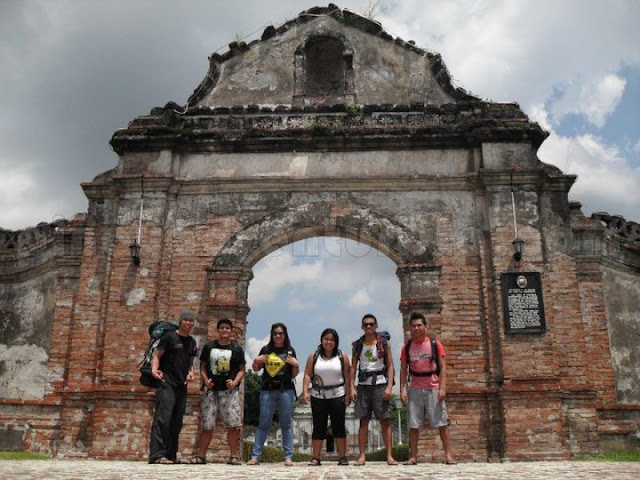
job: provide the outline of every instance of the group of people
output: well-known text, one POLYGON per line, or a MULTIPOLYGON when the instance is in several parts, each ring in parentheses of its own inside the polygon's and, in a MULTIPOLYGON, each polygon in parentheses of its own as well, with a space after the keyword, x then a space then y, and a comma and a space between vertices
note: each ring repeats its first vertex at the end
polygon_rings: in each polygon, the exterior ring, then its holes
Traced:
MULTIPOLYGON (((391 397, 395 374, 390 338, 378 332, 378 324, 375 315, 365 314, 361 320, 362 336, 353 342, 351 356, 339 349, 339 334, 330 327, 321 332, 319 348, 306 359, 302 389, 302 401, 311 405, 313 424, 311 465, 320 466, 322 446, 327 437, 329 422, 336 444, 340 465, 349 465, 346 453, 346 409, 353 401, 356 418, 360 420, 358 436, 359 455, 355 465, 364 465, 369 423, 374 416, 379 422, 389 465, 398 465, 392 453, 391 412, 391 397)), ((454 464, 449 435, 446 405, 446 367, 445 352, 441 343, 427 336, 425 315, 414 312, 410 318, 411 340, 404 344, 401 351, 400 400, 407 405, 410 455, 406 465, 417 465, 419 433, 427 418, 431 427, 438 428, 447 464, 454 464)), ((226 430, 230 455, 227 464, 234 465, 242 464, 240 435, 243 415, 239 387, 247 369, 243 348, 232 339, 233 325, 229 319, 221 318, 217 323, 218 339, 206 343, 200 355, 200 374, 203 392, 201 402, 201 431, 198 454, 183 463, 204 464, 215 426, 220 421, 226 430)), ((187 399, 187 383, 195 379, 194 360, 197 354, 196 341, 191 335, 196 315, 188 309, 180 313, 179 329, 162 337, 152 361, 152 375, 161 382, 156 395, 154 416, 151 429, 149 463, 166 464, 177 463, 178 440, 187 399)), ((295 350, 291 345, 286 324, 273 323, 268 341, 251 364, 254 372, 263 370, 259 402, 259 423, 249 465, 258 465, 277 405, 286 467, 293 465, 293 409, 296 399, 295 380, 301 368, 295 350)))

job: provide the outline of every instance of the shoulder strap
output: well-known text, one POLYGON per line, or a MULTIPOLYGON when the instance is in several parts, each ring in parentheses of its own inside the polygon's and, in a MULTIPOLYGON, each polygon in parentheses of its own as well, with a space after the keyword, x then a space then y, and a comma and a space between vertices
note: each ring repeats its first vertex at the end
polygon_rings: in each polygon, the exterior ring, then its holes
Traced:
POLYGON ((320 354, 320 348, 317 348, 313 355, 312 368, 311 377, 313 378, 315 375, 315 365, 320 354))
POLYGON ((377 340, 376 347, 379 354, 383 359, 386 366, 387 359, 386 358, 387 354, 388 342, 387 338, 380 334, 377 334, 377 340))
POLYGON ((355 360, 357 362, 361 354, 364 342, 364 336, 361 336, 356 340, 352 343, 353 351, 352 353, 355 360))
POLYGON ((432 356, 436 364, 436 375, 440 374, 441 367, 440 369, 440 363, 436 339, 432 336, 431 340, 432 356))

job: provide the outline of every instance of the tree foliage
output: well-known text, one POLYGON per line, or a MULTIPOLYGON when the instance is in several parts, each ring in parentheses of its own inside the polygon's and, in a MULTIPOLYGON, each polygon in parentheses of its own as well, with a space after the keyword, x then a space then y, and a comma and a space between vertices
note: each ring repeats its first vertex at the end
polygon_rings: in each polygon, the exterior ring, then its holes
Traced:
POLYGON ((259 416, 260 412, 259 399, 261 384, 261 375, 255 373, 250 370, 248 370, 245 375, 244 418, 245 425, 259 426, 259 416))

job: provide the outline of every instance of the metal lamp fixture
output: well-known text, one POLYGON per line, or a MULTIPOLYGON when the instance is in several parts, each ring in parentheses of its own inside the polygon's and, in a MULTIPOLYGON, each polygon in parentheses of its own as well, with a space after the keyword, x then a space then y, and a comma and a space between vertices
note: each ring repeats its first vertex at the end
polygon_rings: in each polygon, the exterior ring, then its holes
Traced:
POLYGON ((129 247, 133 263, 137 266, 140 265, 140 254, 141 246, 135 238, 134 241, 129 247))
POLYGON ((513 259, 518 262, 522 259, 522 254, 525 241, 523 240, 516 236, 516 237, 512 243, 514 247, 514 250, 513 259))
POLYGON ((132 260, 135 266, 140 266, 140 253, 141 247, 140 243, 141 231, 141 226, 143 210, 144 196, 144 180, 141 176, 141 197, 139 217, 139 221, 137 237, 134 241, 129 247, 131 255, 132 260))

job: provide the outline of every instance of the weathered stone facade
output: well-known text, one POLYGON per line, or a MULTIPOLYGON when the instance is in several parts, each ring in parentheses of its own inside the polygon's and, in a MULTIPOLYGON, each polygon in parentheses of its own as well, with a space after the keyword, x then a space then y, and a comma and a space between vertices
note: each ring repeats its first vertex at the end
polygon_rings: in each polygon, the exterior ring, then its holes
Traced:
MULTIPOLYGON (((21 232, 0 231, 0 430, 7 446, 68 456, 145 459, 153 394, 137 383, 137 363, 147 341, 146 325, 157 318, 174 319, 182 308, 193 308, 202 320, 195 333, 200 343, 213 332, 221 314, 234 320, 238 339, 244 341, 252 267, 268 253, 295 240, 326 235, 346 237, 375 247, 396 263, 405 328, 411 310, 428 312, 433 332, 448 346, 450 431, 460 460, 472 461, 564 458, 593 451, 613 441, 637 442, 640 434, 640 392, 637 369, 640 320, 640 244, 637 224, 603 214, 587 218, 566 198, 575 178, 539 161, 535 153, 547 134, 515 105, 484 102, 453 86, 440 57, 387 34, 377 23, 331 6, 309 10, 279 28, 267 27, 260 41, 231 45, 227 54, 210 57, 210 70, 184 107, 172 103, 139 117, 113 135, 110 143, 119 156, 119 166, 82 185, 90 203, 87 215, 21 232), (506 334, 500 280, 502 272, 537 272, 541 275, 547 331, 533 334, 506 334), (512 184, 519 235, 526 242, 522 261, 513 260, 512 184), (141 265, 133 265, 128 248, 137 236, 142 192, 141 265)), ((197 438, 197 389, 193 385, 180 448, 190 454, 197 438)), ((425 455, 432 455, 434 434, 422 436, 425 455)))

